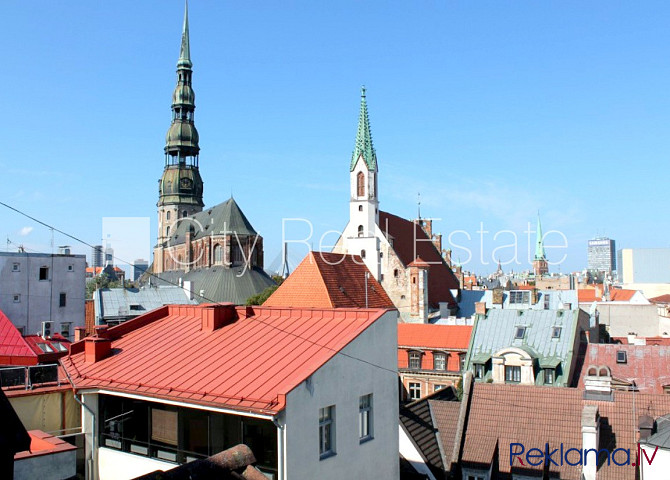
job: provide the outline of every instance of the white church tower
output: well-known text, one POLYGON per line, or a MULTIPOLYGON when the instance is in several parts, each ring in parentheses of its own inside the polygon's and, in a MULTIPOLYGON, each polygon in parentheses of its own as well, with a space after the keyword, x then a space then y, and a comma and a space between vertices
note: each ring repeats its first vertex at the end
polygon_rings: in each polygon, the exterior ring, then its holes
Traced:
POLYGON ((355 146, 350 165, 350 220, 342 237, 344 249, 347 253, 360 255, 377 280, 381 282, 381 269, 380 240, 383 236, 378 226, 379 221, 378 180, 377 182, 378 170, 376 154, 373 146, 366 100, 365 87, 362 87, 359 120, 355 146))

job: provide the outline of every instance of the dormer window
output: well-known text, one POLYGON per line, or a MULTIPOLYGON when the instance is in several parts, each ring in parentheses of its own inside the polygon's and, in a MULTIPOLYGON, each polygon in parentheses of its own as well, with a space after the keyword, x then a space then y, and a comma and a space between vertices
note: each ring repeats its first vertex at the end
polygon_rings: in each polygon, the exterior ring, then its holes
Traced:
POLYGON ((517 340, 523 339, 525 335, 526 329, 526 327, 524 326, 517 326, 515 330, 515 334, 514 339, 517 340))
POLYGON ((552 339, 559 339, 561 335, 561 333, 562 327, 558 326, 554 326, 556 327, 552 327, 552 331, 551 336, 552 339))
POLYGON ((514 290, 509 292, 509 304, 530 304, 530 291, 519 290, 515 291, 514 290))
POLYGON ((545 384, 550 385, 554 384, 555 380, 555 369, 551 368, 547 368, 545 369, 544 370, 544 382, 545 384))
POLYGON ((626 364, 627 362, 627 352, 624 350, 621 350, 617 351, 616 361, 617 363, 626 364))
POLYGON ((419 352, 409 352, 409 368, 417 370, 421 368, 421 353, 419 352))
POLYGON ((446 370, 446 357, 445 353, 437 352, 436 351, 433 355, 433 366, 434 370, 442 370, 442 371, 446 370))

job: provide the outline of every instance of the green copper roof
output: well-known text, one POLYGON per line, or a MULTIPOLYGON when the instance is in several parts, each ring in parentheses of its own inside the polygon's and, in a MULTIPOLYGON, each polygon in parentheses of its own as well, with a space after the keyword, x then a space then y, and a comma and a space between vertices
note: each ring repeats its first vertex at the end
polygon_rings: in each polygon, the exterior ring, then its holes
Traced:
POLYGON ((192 66, 190 55, 189 29, 188 20, 188 1, 186 0, 185 5, 185 11, 184 16, 182 36, 180 54, 179 60, 177 66, 191 68, 192 66))
POLYGON ((376 153, 373 146, 368 114, 366 99, 366 90, 364 86, 361 89, 361 102, 358 127, 354 151, 352 155, 350 170, 353 171, 357 162, 361 154, 369 170, 377 171, 377 164, 376 153))
POLYGON ((539 212, 538 212, 536 236, 535 260, 546 260, 545 251, 543 245, 543 237, 540 219, 539 212))

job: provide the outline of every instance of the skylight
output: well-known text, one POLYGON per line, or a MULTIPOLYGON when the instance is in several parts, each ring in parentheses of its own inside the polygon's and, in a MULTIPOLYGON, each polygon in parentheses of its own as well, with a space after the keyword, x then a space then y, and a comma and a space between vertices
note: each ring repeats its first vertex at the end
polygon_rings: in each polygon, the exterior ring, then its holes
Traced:
POLYGON ((519 327, 516 327, 514 339, 523 339, 525 335, 526 327, 524 326, 518 326, 519 327))
POLYGON ((552 327, 552 332, 551 337, 552 339, 556 339, 560 338, 561 334, 562 327, 558 326, 554 326, 556 327, 552 327))
POLYGON ((37 346, 45 353, 54 353, 54 350, 49 344, 45 343, 37 343, 37 346))

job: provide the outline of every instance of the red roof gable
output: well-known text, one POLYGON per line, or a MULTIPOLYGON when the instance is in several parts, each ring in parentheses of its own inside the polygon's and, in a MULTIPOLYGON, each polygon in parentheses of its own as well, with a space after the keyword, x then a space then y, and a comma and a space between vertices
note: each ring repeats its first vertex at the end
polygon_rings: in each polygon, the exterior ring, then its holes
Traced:
POLYGON ((473 326, 455 325, 410 324, 408 323, 403 323, 398 325, 398 345, 402 347, 418 347, 442 349, 468 349, 473 326))
POLYGON ((579 387, 584 389, 584 378, 590 365, 600 366, 604 365, 609 367, 613 378, 629 382, 634 382, 641 393, 653 393, 664 394, 663 387, 670 384, 670 347, 657 345, 604 344, 592 344, 588 345, 579 381, 579 387), (626 363, 617 363, 617 354, 620 350, 626 352, 626 363))
POLYGON ((36 365, 38 362, 37 354, 33 351, 18 330, 4 313, 0 310, 0 365, 36 365))
POLYGON ((77 389, 100 388, 192 403, 205 404, 261 413, 276 413, 284 408, 286 395, 386 313, 383 309, 298 309, 255 307, 234 307, 230 305, 168 305, 106 330, 105 337, 111 339, 111 355, 94 363, 86 362, 84 350, 86 342, 95 342, 95 337, 72 344, 71 353, 61 361, 77 389), (219 314, 232 316, 232 321, 213 331, 203 330, 203 319, 219 314))
MULTIPOLYGON (((296 269, 264 303, 265 306, 332 308, 347 308, 366 307, 365 276, 369 271, 360 256, 321 252, 310 252, 296 269)), ((377 281, 371 274, 367 280, 367 307, 372 308, 395 308, 392 302, 381 285, 377 281)))
POLYGON ((428 276, 428 291, 429 303, 435 308, 441 301, 455 307, 456 303, 449 289, 459 289, 459 281, 442 257, 431 240, 417 223, 410 221, 380 210, 379 215, 379 226, 392 244, 393 248, 403 265, 408 266, 418 256, 430 265, 428 276))

